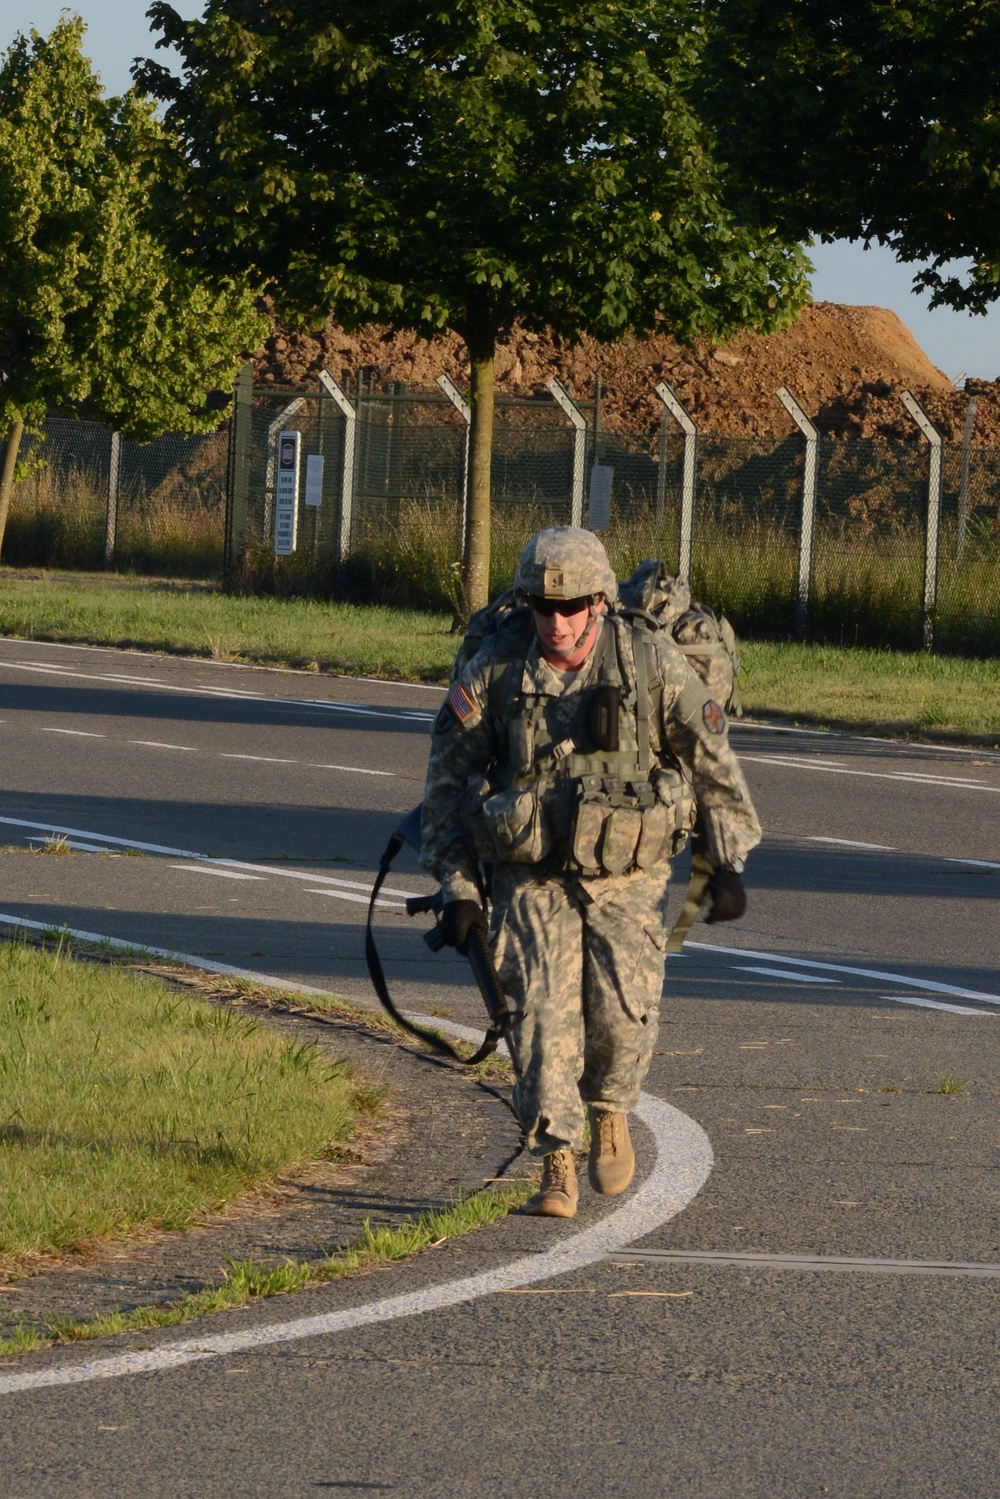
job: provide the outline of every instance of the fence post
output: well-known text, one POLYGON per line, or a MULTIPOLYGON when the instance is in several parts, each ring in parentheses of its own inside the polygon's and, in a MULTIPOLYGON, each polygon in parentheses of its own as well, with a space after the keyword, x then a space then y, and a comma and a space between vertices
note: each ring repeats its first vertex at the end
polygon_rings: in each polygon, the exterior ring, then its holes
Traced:
POLYGON ((690 581, 693 549, 693 535, 695 499, 697 453, 697 428, 693 420, 681 405, 671 388, 666 382, 661 382, 654 388, 667 409, 681 427, 684 434, 684 445, 678 573, 690 581))
POLYGON ((917 400, 907 389, 900 394, 901 402, 928 441, 930 451, 926 527, 923 603, 923 649, 933 651, 936 607, 937 603, 941 492, 942 484, 942 438, 917 400))
POLYGON ((336 403, 344 418, 344 438, 340 501, 338 563, 342 564, 350 552, 353 511, 357 415, 356 409, 341 387, 325 369, 319 373, 319 382, 336 403))
POLYGON ((253 370, 249 363, 240 369, 234 384, 232 413, 230 421, 227 466, 226 506, 223 569, 225 577, 229 577, 238 551, 244 538, 244 526, 240 526, 237 537, 237 505, 241 505, 244 521, 250 486, 252 439, 252 392, 253 370))
POLYGON ((109 471, 108 476, 104 565, 107 570, 115 565, 117 538, 117 530, 121 467, 121 433, 112 430, 110 437, 109 471))
POLYGON ((571 493, 571 526, 582 527, 583 516, 584 475, 586 458, 587 420, 559 381, 553 376, 546 382, 548 390, 573 423, 574 429, 574 448, 571 493))
POLYGON ((436 382, 461 415, 465 424, 462 477, 461 482, 461 526, 460 535, 463 546, 466 532, 468 500, 469 463, 471 420, 471 407, 454 383, 447 374, 439 374, 436 382))
POLYGON ((973 427, 977 410, 977 401, 975 397, 970 397, 963 432, 957 523, 956 556, 956 569, 960 571, 963 564, 968 518, 968 496, 971 440, 973 427))
POLYGON ((808 633, 817 479, 819 433, 786 386, 781 386, 776 393, 778 398, 806 439, 801 505, 796 602, 796 637, 803 641, 808 633))

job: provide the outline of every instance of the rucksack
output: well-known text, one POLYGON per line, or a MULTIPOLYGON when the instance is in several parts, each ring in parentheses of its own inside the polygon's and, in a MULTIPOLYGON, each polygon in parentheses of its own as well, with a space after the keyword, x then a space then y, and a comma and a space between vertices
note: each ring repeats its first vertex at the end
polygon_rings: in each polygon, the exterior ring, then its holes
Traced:
POLYGON ((741 717, 743 709, 738 696, 737 681, 741 668, 738 656, 735 633, 729 620, 703 603, 692 603, 689 584, 683 577, 667 575, 659 559, 646 559, 619 588, 620 607, 626 612, 639 611, 660 629, 668 632, 714 698, 730 717, 741 717))

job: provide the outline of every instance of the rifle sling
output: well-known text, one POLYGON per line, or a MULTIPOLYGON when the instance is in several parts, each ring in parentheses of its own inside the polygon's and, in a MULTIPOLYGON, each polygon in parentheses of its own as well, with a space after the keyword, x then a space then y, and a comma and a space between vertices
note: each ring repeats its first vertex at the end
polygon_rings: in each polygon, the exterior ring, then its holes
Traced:
POLYGON ((416 1024, 400 1012, 391 997, 373 935, 373 917, 376 901, 382 885, 405 841, 398 833, 394 833, 384 851, 369 902, 365 939, 365 954, 369 975, 378 998, 384 1009, 402 1029, 417 1038, 438 1053, 467 1066, 473 1066, 484 1060, 495 1051, 501 1037, 500 1030, 491 1025, 480 1047, 472 1057, 464 1057, 441 1036, 416 1024))

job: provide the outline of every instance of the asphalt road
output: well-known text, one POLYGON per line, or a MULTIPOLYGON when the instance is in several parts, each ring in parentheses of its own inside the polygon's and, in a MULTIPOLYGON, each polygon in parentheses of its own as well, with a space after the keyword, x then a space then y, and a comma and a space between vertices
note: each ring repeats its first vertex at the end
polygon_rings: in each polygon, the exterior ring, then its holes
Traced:
MULTIPOLYGON (((669 965, 661 1042, 648 1085, 650 1128, 637 1131, 642 1170, 656 1183, 659 1099, 682 1111, 710 1140, 715 1166, 683 1212, 657 1197, 633 1242, 624 1203, 585 1199, 573 1225, 515 1219, 390 1271, 232 1315, 245 1342, 168 1362, 178 1332, 30 1356, 0 1370, 0 1495, 286 1496, 328 1491, 543 1496, 993 1495, 1000 1492, 994 1359, 1000 1253, 997 1188, 1000 985, 1000 756, 739 725, 734 732, 767 834, 749 869, 750 912, 741 924, 697 929, 683 956, 669 965), (381 1322, 389 1298, 432 1292, 489 1269, 510 1280, 512 1264, 533 1263, 545 1277, 381 1322), (592 1232, 619 1246, 552 1274, 543 1253, 592 1232), (80 1382, 17 1388, 12 1378, 73 1369, 80 1382), (304 1316, 328 1318, 321 1328, 287 1330, 304 1316), (129 1349, 129 1373, 102 1363, 129 1349), (809 1268, 780 1266, 784 1256, 809 1257, 809 1268)), ((0 915, 141 942, 362 997, 368 994, 359 941, 373 869, 398 815, 419 801, 436 693, 429 689, 0 640, 0 741, 4 754, 0 915), (57 835, 73 853, 28 856, 57 835)), ((402 859, 386 890, 379 937, 399 995, 414 1008, 478 1024, 478 1003, 459 959, 430 959, 400 905, 405 893, 430 888, 413 861, 402 859)))

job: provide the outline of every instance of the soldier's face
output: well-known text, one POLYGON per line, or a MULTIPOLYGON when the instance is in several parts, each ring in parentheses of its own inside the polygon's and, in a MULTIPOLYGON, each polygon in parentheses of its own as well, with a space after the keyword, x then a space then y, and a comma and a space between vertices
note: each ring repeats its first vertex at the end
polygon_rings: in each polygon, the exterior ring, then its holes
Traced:
MULTIPOLYGON (((594 643, 597 634, 592 633, 579 651, 568 656, 557 654, 564 651, 583 635, 589 622, 589 602, 585 599, 569 601, 570 605, 581 605, 571 613, 540 611, 532 607, 532 616, 542 652, 554 664, 566 670, 574 669, 583 663, 594 643)), ((599 606, 599 613, 603 608, 603 599, 599 606)))

